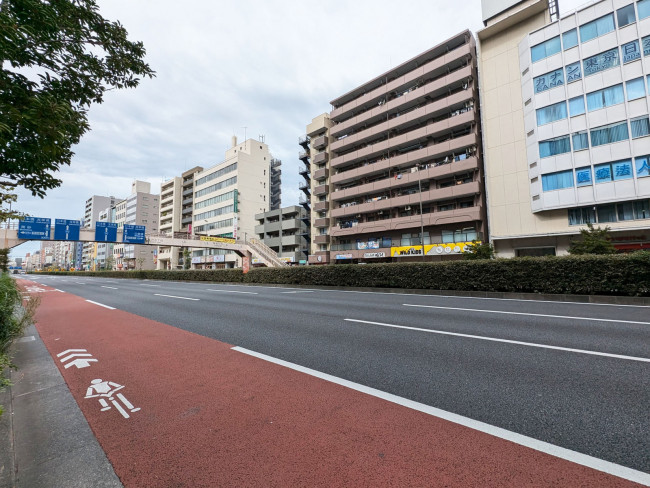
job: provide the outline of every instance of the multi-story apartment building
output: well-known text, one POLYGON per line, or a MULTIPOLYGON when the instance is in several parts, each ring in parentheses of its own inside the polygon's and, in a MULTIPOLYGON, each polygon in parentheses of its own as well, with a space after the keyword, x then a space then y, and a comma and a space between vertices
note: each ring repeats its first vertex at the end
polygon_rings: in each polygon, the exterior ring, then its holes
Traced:
POLYGON ((58 241, 52 242, 53 254, 53 258, 52 262, 53 266, 57 268, 68 269, 73 266, 74 268, 75 252, 76 247, 74 242, 58 241))
POLYGON ((281 208, 281 160, 272 157, 270 165, 270 176, 269 180, 270 188, 270 210, 276 210, 281 208))
MULTIPOLYGON (((231 148, 226 151, 224 161, 195 175, 194 188, 193 221, 193 233, 199 235, 240 239, 255 237, 256 215, 269 210, 270 200, 270 188, 269 177, 272 159, 268 146, 264 143, 251 138, 239 144, 234 136, 231 148)), ((214 249, 194 249, 192 255, 192 268, 199 269, 221 266, 230 267, 239 266, 240 260, 236 254, 214 249), (217 260, 212 256, 225 256, 217 260)))
MULTIPOLYGON (((120 202, 115 206, 115 221, 118 225, 118 229, 123 229, 125 224, 145 226, 147 233, 158 234, 159 206, 159 195, 151 193, 151 183, 136 180, 132 183, 131 194, 127 199, 120 202)), ((119 270, 140 269, 154 269, 154 250, 151 246, 134 244, 126 244, 118 243, 113 246, 113 255, 115 259, 115 265, 119 270)))
MULTIPOLYGON (((258 224, 255 228, 255 232, 260 240, 278 254, 279 258, 287 263, 300 264, 305 264, 308 256, 302 251, 306 249, 308 232, 307 212, 302 206, 290 206, 255 215, 258 224)), ((252 264, 256 264, 255 258, 252 264)))
MULTIPOLYGON (((94 223, 98 220, 100 212, 113 205, 120 200, 111 195, 111 197, 95 195, 86 200, 84 215, 82 226, 86 228, 94 228, 94 223)), ((94 256, 96 249, 95 243, 88 242, 83 244, 82 258, 81 263, 81 269, 90 269, 94 264, 94 256)))
POLYGON ((650 248, 650 126, 647 78, 650 70, 650 1, 606 0, 591 3, 558 19, 553 16, 554 2, 538 0, 509 5, 486 19, 486 28, 480 32, 487 182, 491 237, 500 256, 514 256, 566 253, 571 242, 587 222, 609 226, 615 246, 622 250, 650 248), (515 25, 510 20, 515 17, 519 19, 515 25))
POLYGON ((311 189, 313 254, 309 258, 310 263, 433 260, 459 256, 467 242, 484 238, 486 232, 478 102, 475 40, 469 31, 465 31, 331 101, 334 110, 313 120, 308 127, 311 189))
MULTIPOLYGON (((187 234, 191 232, 192 226, 193 200, 195 175, 203 171, 203 167, 197 166, 186 171, 179 177, 175 177, 161 184, 160 218, 159 233, 171 236, 175 234, 187 234)), ((172 246, 162 246, 157 249, 156 269, 178 269, 183 267, 183 248, 172 246)))

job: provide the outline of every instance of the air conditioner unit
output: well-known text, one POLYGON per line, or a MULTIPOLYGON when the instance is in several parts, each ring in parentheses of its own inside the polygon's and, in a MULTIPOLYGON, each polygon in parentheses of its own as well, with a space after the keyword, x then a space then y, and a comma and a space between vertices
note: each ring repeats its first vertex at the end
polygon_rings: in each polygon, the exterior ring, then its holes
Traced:
POLYGON ((411 206, 406 206, 405 209, 405 211, 409 211, 411 210, 411 206))

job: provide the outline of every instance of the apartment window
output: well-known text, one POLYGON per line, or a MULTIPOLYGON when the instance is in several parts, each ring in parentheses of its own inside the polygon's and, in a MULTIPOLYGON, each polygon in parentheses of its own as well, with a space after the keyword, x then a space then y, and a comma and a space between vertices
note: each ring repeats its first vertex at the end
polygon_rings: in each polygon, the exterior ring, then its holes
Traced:
POLYGON ((569 100, 569 109, 571 117, 575 116, 585 114, 585 109, 584 96, 580 95, 569 100))
POLYGON ((634 215, 635 219, 646 219, 650 218, 650 200, 643 200, 641 201, 637 201, 633 203, 634 209, 634 215))
POLYGON ((534 85, 535 93, 539 93, 556 87, 564 85, 564 69, 559 69, 534 78, 534 85))
POLYGON ((620 64, 620 60, 618 47, 617 47, 591 57, 583 59, 584 77, 588 76, 610 69, 619 65, 620 64))
POLYGON ((582 75, 580 61, 568 65, 565 67, 567 84, 581 79, 582 75))
POLYGON ((573 187, 573 170, 568 170, 564 171, 542 175, 542 187, 544 192, 556 190, 573 187))
POLYGON ((610 106, 622 103, 624 102, 623 85, 621 84, 593 92, 587 94, 587 109, 590 111, 598 110, 610 106))
POLYGON ((642 157, 635 158, 636 172, 637 177, 646 177, 650 176, 650 156, 644 156, 642 157))
POLYGON ((536 113, 538 126, 550 123, 558 120, 567 119, 567 111, 566 102, 562 101, 562 102, 552 105, 543 108, 537 109, 536 113))
POLYGON ((611 124, 590 130, 591 138, 591 143, 593 147, 629 139, 629 134, 626 120, 622 122, 611 124))
POLYGON ((639 19, 641 19, 646 18, 650 16, 650 0, 641 0, 637 2, 637 7, 639 19))
POLYGON ((608 14, 585 24, 579 27, 580 33, 580 39, 583 43, 601 36, 614 30, 615 28, 613 14, 608 14))
POLYGON ((632 202, 621 203, 617 204, 617 209, 618 219, 619 221, 634 220, 634 206, 632 202))
POLYGON ((580 187, 583 186, 588 186, 592 185, 592 175, 591 168, 589 165, 588 167, 578 168, 575 170, 575 174, 576 186, 580 187))
POLYGON ((628 101, 644 97, 646 94, 644 79, 641 77, 626 82, 627 99, 628 101))
POLYGON ((643 116, 637 118, 631 119, 630 123, 631 133, 633 139, 650 135, 650 122, 647 116, 643 116))
POLYGON ((531 48, 531 52, 532 62, 535 62, 560 52, 561 48, 560 38, 561 37, 557 36, 544 42, 536 45, 531 48))
POLYGON ((540 157, 542 158, 570 152, 571 149, 570 144, 569 135, 564 136, 539 142, 539 147, 540 157))
POLYGON ((641 58, 641 53, 638 40, 633 41, 622 45, 623 63, 627 63, 641 58))
POLYGON ((563 46, 564 50, 566 50, 576 46, 578 43, 578 38, 577 29, 574 28, 562 34, 562 38, 563 46))
POLYGON ((612 171, 613 179, 616 180, 630 179, 633 177, 632 172, 632 161, 629 159, 612 163, 612 171))
POLYGON ((617 20, 619 28, 636 22, 635 12, 634 8, 634 4, 630 4, 617 10, 617 20))
POLYGON ((597 208, 598 223, 602 223, 617 222, 616 209, 616 204, 610 204, 608 205, 599 205, 597 208))
POLYGON ((573 146, 573 150, 576 151, 588 149, 589 144, 588 143, 588 135, 586 131, 581 131, 573 134, 572 138, 573 146))

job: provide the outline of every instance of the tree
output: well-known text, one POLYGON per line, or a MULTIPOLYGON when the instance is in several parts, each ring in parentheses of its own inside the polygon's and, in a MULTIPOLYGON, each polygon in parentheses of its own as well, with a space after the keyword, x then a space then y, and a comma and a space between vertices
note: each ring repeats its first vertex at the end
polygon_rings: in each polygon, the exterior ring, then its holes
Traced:
POLYGON ((191 263, 191 254, 190 249, 186 248, 184 249, 183 250, 183 269, 188 270, 186 269, 190 269, 191 263))
POLYGON ((487 242, 483 243, 475 240, 472 240, 471 244, 466 245, 463 254, 463 258, 467 260, 492 259, 494 258, 494 250, 492 244, 487 242))
POLYGON ((104 262, 104 269, 108 271, 112 271, 114 266, 115 262, 114 258, 112 254, 108 254, 104 262))
POLYGON ((141 271, 143 270, 143 266, 145 261, 145 258, 144 257, 140 257, 135 261, 137 261, 137 265, 139 270, 141 271))
POLYGON ((96 0, 0 0, 0 134, 0 184, 5 186, 0 193, 4 193, 7 188, 23 187, 43 199, 47 190, 60 186, 61 181, 53 175, 65 165, 69 165, 74 154, 71 149, 89 129, 87 111, 92 103, 102 103, 105 92, 110 90, 137 87, 141 77, 153 77, 154 73, 144 61, 145 51, 142 43, 129 41, 125 30, 120 23, 106 20, 99 13, 96 0))
POLYGON ((582 239, 572 241, 569 248, 569 253, 574 255, 591 254, 613 254, 617 252, 616 249, 609 239, 609 227, 602 228, 598 227, 594 228, 593 224, 587 222, 587 229, 581 229, 580 231, 582 239))

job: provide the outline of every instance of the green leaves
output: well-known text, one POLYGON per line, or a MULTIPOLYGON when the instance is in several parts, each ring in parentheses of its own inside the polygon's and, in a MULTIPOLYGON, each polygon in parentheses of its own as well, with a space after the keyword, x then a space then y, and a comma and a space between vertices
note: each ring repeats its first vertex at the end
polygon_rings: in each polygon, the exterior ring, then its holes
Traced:
POLYGON ((572 241, 569 249, 569 253, 574 255, 595 254, 613 254, 617 253, 616 249, 609 239, 609 226, 602 229, 599 227, 594 228, 592 224, 588 222, 587 229, 581 229, 580 231, 582 240, 578 241, 572 241))
POLYGON ((100 15, 95 0, 3 0, 0 6, 0 60, 4 60, 0 72, 0 177, 13 186, 22 186, 31 191, 34 196, 44 197, 47 190, 60 186, 61 181, 53 175, 64 166, 69 165, 74 154, 72 148, 90 128, 87 119, 87 111, 92 103, 102 103, 106 90, 136 87, 143 77, 154 77, 154 73, 144 61, 146 52, 142 43, 129 41, 127 31, 117 22, 108 21, 100 15))

